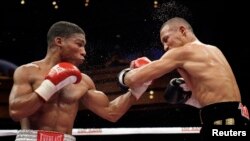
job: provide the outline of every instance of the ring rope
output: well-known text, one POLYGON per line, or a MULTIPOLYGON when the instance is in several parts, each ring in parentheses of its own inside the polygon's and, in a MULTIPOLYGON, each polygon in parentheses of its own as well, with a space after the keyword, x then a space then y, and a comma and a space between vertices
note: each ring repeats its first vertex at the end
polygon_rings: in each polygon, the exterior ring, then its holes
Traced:
MULTIPOLYGON (((149 127, 145 128, 143 127, 141 128, 74 128, 72 131, 72 135, 78 136, 87 135, 122 135, 141 134, 193 134, 200 133, 200 127, 149 127)), ((14 129, 16 130, 0 130, 0 136, 15 136, 18 132, 20 130, 14 129)))

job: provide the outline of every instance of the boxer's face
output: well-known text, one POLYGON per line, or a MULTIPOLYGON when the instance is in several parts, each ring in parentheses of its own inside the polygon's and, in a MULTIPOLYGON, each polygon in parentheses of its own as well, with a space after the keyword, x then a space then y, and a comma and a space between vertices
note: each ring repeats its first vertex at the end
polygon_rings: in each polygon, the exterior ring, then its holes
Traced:
POLYGON ((85 49, 86 41, 85 36, 82 34, 74 34, 68 38, 64 38, 62 42, 62 49, 61 56, 62 60, 71 62, 76 65, 78 66, 78 65, 82 64, 85 59, 86 53, 85 49))
POLYGON ((175 27, 171 27, 168 25, 166 25, 161 29, 160 34, 160 39, 163 45, 165 51, 166 51, 172 48, 180 46, 182 44, 181 41, 181 37, 179 33, 177 28, 175 27))

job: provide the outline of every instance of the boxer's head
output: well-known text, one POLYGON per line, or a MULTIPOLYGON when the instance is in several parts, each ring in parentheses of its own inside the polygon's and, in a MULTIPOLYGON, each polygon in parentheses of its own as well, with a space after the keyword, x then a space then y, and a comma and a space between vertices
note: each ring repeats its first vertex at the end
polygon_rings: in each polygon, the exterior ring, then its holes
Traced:
POLYGON ((78 66, 84 62, 86 53, 85 48, 86 42, 85 33, 82 28, 75 24, 70 22, 64 21, 60 21, 55 23, 50 27, 50 28, 47 34, 48 50, 49 51, 54 53, 51 54, 57 54, 59 61, 63 61, 70 62, 77 66, 78 66))
POLYGON ((183 46, 185 43, 189 41, 189 35, 191 35, 190 33, 194 34, 193 33, 193 30, 191 26, 185 19, 178 17, 174 17, 165 22, 162 26, 160 32, 160 39, 164 47, 165 52, 166 51, 172 48, 177 47, 183 46))
POLYGON ((75 24, 70 22, 64 21, 60 21, 55 23, 50 27, 50 28, 47 34, 47 41, 48 45, 53 41, 55 37, 62 37, 67 38, 73 35, 74 34, 78 34, 76 33, 83 34, 85 37, 85 33, 82 28, 75 24))

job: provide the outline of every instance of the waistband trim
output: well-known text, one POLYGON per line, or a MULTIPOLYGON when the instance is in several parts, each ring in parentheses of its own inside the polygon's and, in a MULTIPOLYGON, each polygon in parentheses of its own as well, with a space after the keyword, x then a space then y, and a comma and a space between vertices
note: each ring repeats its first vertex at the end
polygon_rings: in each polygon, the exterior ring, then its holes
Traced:
MULTIPOLYGON (((49 132, 54 133, 60 133, 60 132, 49 131, 43 130, 35 130, 25 129, 21 129, 23 130, 19 130, 17 134, 16 139, 15 141, 24 141, 28 140, 31 141, 35 141, 37 140, 38 132, 39 131, 49 132)), ((61 133, 62 134, 64 135, 64 141, 76 141, 76 138, 74 136, 67 134, 65 134, 61 133)))

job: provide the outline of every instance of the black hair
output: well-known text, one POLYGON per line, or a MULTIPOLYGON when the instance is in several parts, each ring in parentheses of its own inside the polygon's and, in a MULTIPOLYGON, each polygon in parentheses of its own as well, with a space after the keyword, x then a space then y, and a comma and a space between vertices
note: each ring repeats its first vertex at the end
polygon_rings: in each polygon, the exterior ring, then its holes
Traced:
POLYGON ((84 34, 85 36, 85 33, 82 28, 75 24, 70 22, 64 21, 60 21, 55 23, 50 27, 50 28, 47 34, 47 43, 50 44, 54 38, 59 36, 60 37, 69 37, 73 34, 78 33, 84 34))

